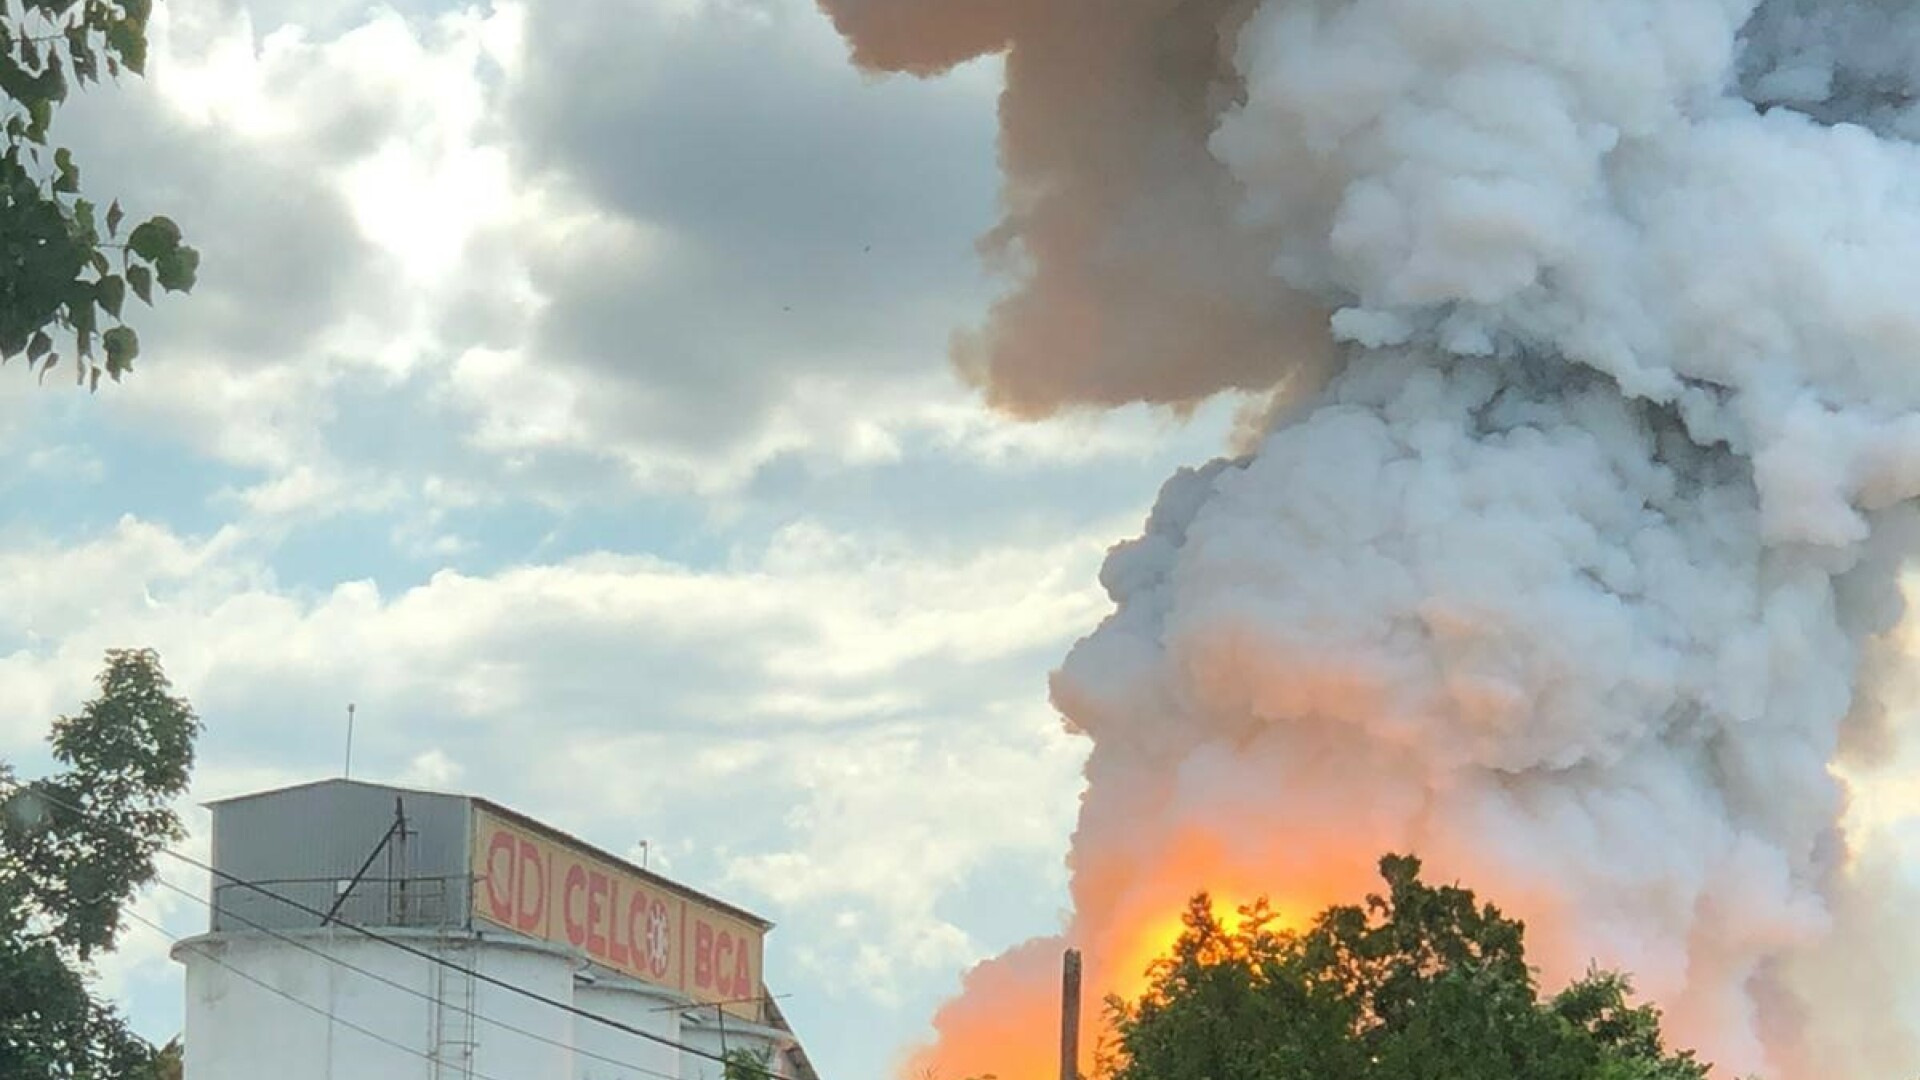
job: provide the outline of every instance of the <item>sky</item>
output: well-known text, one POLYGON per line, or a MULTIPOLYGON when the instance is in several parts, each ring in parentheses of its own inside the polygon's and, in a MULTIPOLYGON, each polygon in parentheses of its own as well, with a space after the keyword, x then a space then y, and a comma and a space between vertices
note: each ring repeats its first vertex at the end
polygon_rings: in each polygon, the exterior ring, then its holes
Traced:
MULTIPOLYGON (((1110 608, 1096 575, 1107 546, 1137 531, 1163 477, 1224 447, 1237 403, 1219 400, 1186 417, 1132 410, 1027 423, 995 415, 953 372, 947 349, 1002 289, 975 249, 996 218, 995 65, 981 63, 933 83, 861 75, 810 0, 568 0, 566 5, 318 0, 165 0, 154 18, 149 76, 79 95, 57 117, 55 138, 75 149, 87 195, 174 217, 203 256, 198 288, 136 315, 144 352, 130 381, 89 395, 63 379, 1 370, 0 755, 36 772, 49 720, 82 705, 107 648, 153 646, 205 722, 193 803, 339 773, 347 703, 357 705, 354 775, 483 794, 623 853, 774 919, 766 973, 824 1076, 882 1077, 974 961, 1059 926, 1085 745, 1063 731, 1046 698, 1046 673, 1110 608)), ((163 935, 137 926, 99 974, 149 1038, 179 1031, 182 987, 163 935)), ((205 907, 162 888, 139 905, 177 936, 205 929, 205 907)), ((205 851, 205 813, 190 808, 188 851, 205 851)), ((205 889, 168 862, 168 882, 205 889)))

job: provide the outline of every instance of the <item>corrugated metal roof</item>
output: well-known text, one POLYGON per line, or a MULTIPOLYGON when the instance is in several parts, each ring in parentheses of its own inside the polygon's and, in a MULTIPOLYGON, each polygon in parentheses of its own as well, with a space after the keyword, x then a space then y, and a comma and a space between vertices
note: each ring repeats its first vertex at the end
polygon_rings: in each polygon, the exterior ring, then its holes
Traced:
POLYGON ((428 793, 339 780, 300 785, 221 802, 212 807, 211 856, 214 867, 255 887, 224 880, 212 884, 211 929, 222 930, 253 924, 279 929, 307 926, 312 920, 301 909, 339 910, 352 921, 374 925, 465 926, 471 907, 470 828, 471 802, 464 796, 428 793), (390 844, 390 833, 403 803, 409 829, 402 843, 390 844), (340 882, 353 881, 351 892, 340 892, 340 882))
POLYGON ((777 924, 757 914, 654 872, 531 816, 487 799, 473 795, 416 788, 344 778, 329 778, 209 801, 203 805, 212 810, 241 803, 282 796, 320 787, 339 785, 391 794, 462 799, 536 833, 599 858, 658 887, 711 906, 750 924, 765 933, 777 924))
POLYGON ((466 799, 472 797, 462 793, 336 777, 291 784, 276 788, 230 796, 204 802, 199 805, 209 809, 241 802, 279 796, 314 788, 335 785, 345 785, 404 795, 415 795, 466 799))

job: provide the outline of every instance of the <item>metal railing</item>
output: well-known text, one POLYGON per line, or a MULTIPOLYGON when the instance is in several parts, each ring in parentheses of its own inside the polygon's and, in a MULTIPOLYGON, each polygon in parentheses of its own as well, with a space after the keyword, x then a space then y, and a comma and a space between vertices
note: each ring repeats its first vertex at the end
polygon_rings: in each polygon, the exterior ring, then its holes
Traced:
POLYGON ((467 899, 471 883, 465 876, 447 876, 389 878, 365 876, 350 885, 346 877, 263 879, 246 883, 228 882, 217 884, 213 892, 212 930, 244 932, 254 925, 280 930, 316 927, 320 921, 312 912, 336 910, 335 921, 364 926, 433 929, 464 927, 468 921, 467 899))

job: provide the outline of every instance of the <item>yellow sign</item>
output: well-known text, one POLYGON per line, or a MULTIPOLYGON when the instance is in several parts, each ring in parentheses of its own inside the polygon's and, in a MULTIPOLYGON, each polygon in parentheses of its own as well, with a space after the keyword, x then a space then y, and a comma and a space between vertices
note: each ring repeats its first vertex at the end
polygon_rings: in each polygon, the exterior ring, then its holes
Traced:
POLYGON ((544 941, 573 946, 603 966, 753 1020, 760 1016, 763 929, 687 892, 474 807, 473 857, 476 874, 472 908, 476 919, 544 941))

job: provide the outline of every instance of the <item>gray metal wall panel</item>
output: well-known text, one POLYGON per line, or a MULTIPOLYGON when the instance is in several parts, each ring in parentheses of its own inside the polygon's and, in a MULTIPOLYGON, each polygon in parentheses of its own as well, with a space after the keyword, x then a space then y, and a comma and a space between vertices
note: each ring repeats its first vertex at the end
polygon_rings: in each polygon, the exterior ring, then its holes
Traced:
MULTIPOLYGON (((212 861, 217 870, 323 911, 333 906, 339 883, 351 878, 393 824, 395 797, 401 800, 409 823, 404 876, 389 853, 380 854, 341 907, 341 918, 363 925, 466 926, 470 915, 470 822, 467 798, 336 780, 226 801, 213 805, 212 861)), ((249 930, 248 922, 278 930, 314 926, 317 918, 259 893, 215 878, 211 930, 249 930)))

